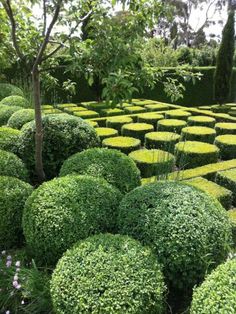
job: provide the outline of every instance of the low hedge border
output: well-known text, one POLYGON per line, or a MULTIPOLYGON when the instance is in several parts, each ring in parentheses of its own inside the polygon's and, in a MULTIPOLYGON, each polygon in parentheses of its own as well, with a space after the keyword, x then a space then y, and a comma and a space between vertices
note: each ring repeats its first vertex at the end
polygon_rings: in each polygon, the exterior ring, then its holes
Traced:
POLYGON ((236 248, 236 209, 231 209, 233 210, 230 210, 227 212, 229 217, 232 224, 232 228, 233 238, 234 245, 236 248))
POLYGON ((215 144, 219 149, 220 151, 220 158, 224 160, 229 160, 235 158, 236 158, 236 135, 232 135, 226 134, 228 135, 221 135, 216 137, 215 144))
POLYGON ((130 107, 125 107, 124 109, 125 113, 130 114, 137 113, 141 113, 146 112, 146 109, 140 106, 128 106, 130 107))
POLYGON ((232 191, 233 195, 233 202, 235 206, 236 204, 236 169, 229 169, 231 170, 222 171, 217 173, 216 178, 216 182, 220 185, 221 185, 226 188, 232 191))
POLYGON ((91 118, 89 119, 99 117, 99 113, 95 112, 97 111, 90 110, 86 110, 84 111, 74 112, 74 115, 81 118, 86 119, 91 118))

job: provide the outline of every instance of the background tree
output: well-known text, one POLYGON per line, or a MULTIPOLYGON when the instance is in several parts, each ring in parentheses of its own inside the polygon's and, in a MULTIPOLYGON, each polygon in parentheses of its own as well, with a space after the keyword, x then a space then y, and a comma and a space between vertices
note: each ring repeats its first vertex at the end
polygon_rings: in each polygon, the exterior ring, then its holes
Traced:
POLYGON ((218 52, 216 68, 214 80, 214 96, 216 101, 220 104, 222 104, 228 101, 230 95, 231 89, 233 62, 235 47, 235 26, 234 28, 235 21, 234 17, 235 15, 232 9, 229 13, 227 22, 223 30, 222 37, 222 41, 218 52))

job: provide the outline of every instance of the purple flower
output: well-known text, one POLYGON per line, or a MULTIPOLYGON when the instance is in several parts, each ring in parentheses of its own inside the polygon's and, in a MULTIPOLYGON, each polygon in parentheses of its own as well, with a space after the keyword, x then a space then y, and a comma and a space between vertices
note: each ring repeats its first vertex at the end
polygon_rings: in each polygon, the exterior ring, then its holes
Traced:
POLYGON ((12 283, 14 288, 16 288, 18 285, 19 284, 17 280, 14 280, 13 283, 12 283))
POLYGON ((8 255, 7 258, 7 260, 12 260, 12 259, 11 255, 8 255))
POLYGON ((8 267, 8 268, 12 265, 12 261, 10 260, 9 259, 6 263, 6 267, 8 267))

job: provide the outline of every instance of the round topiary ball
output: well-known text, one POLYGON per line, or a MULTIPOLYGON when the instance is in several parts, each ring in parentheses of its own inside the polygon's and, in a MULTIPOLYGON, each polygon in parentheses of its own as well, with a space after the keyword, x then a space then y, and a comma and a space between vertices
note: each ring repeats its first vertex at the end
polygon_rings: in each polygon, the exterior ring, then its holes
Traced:
POLYGON ((160 267, 150 249, 142 246, 139 242, 125 236, 105 234, 101 234, 89 238, 76 244, 73 248, 67 251, 60 260, 57 265, 52 276, 51 285, 51 292, 52 300, 55 312, 59 314, 96 313, 101 313, 108 314, 112 313, 149 314, 159 314, 164 313, 164 297, 165 289, 164 282, 160 267))
POLYGON ((189 291, 194 285, 199 283, 204 278, 205 272, 215 267, 225 259, 229 251, 229 247, 232 240, 232 234, 231 225, 226 212, 217 200, 205 193, 192 186, 182 183, 169 181, 171 182, 161 182, 149 184, 135 189, 126 195, 121 202, 118 220, 119 233, 129 235, 152 247, 157 255, 158 261, 164 265, 164 274, 170 288, 189 291))
POLYGON ((0 176, 0 218, 0 245, 1 249, 9 249, 21 245, 23 239, 21 223, 22 218, 22 214, 25 203, 30 194, 32 193, 33 189, 29 184, 20 180, 16 178, 4 176, 0 176))
MULTIPOLYGON (((99 141, 94 128, 80 118, 65 114, 52 115, 44 116, 42 120, 43 124, 43 139, 44 143, 43 148, 43 154, 44 170, 47 178, 53 178, 58 174, 62 164, 68 157, 77 152, 99 145, 99 141)), ((23 127, 21 138, 20 136, 18 147, 19 154, 25 163, 32 176, 34 174, 35 164, 35 133, 36 129, 34 120, 23 127)))
POLYGON ((27 169, 21 159, 14 154, 13 153, 2 150, 0 150, 0 176, 8 176, 15 177, 24 181, 28 181, 29 178, 27 169))
POLYGON ((19 140, 21 133, 19 130, 14 129, 7 127, 0 127, 0 149, 3 150, 15 153, 17 152, 17 144, 19 141, 19 140))
POLYGON ((105 179, 109 183, 113 185, 117 188, 123 193, 127 193, 136 187, 140 185, 140 173, 133 160, 124 154, 117 150, 101 148, 93 148, 76 154, 72 156, 64 162, 60 172, 60 176, 64 176, 70 174, 74 174, 89 175, 95 177, 100 177, 105 179))
POLYGON ((0 83, 0 102, 3 98, 13 95, 24 96, 23 91, 21 89, 14 85, 6 83, 0 83))
POLYGON ((21 107, 17 106, 8 107, 6 106, 0 105, 0 126, 6 125, 9 119, 13 114, 21 109, 21 107))
POLYGON ((221 265, 214 271, 208 276, 201 286, 195 289, 193 296, 192 305, 191 304, 190 314, 204 314, 208 313, 213 314, 236 314, 236 290, 235 286, 236 280, 236 259, 234 258, 221 265))
POLYGON ((24 124, 25 124, 33 120, 34 120, 35 114, 33 109, 21 109, 23 110, 18 110, 18 111, 12 114, 8 121, 7 125, 12 128, 18 129, 20 130, 24 124))
POLYGON ((60 258, 63 252, 76 242, 89 236, 101 232, 112 231, 115 227, 119 203, 122 195, 117 189, 110 185, 105 180, 84 176, 65 176, 42 184, 31 196, 27 201, 24 211, 23 218, 23 227, 27 245, 30 253, 40 264, 44 263, 52 265, 60 258))
POLYGON ((9 107, 13 106, 16 106, 25 108, 29 107, 29 103, 28 100, 21 96, 15 95, 11 95, 13 96, 9 96, 5 98, 0 101, 0 105, 11 106, 9 107))

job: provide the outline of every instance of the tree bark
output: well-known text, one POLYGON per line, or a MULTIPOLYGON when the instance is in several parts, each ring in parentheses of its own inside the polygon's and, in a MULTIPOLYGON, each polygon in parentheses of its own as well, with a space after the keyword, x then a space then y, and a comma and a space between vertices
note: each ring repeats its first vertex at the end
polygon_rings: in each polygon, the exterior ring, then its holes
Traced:
POLYGON ((42 155, 43 147, 43 132, 42 119, 40 97, 40 75, 39 70, 37 65, 35 66, 34 66, 32 71, 33 91, 34 100, 35 118, 36 129, 35 136, 35 169, 36 173, 39 183, 42 183, 45 179, 45 175, 43 167, 43 159, 42 155))

